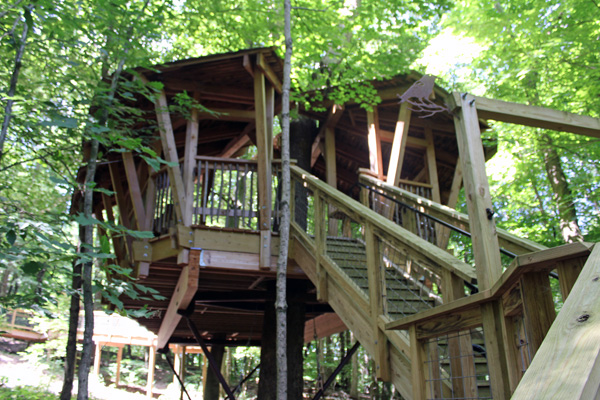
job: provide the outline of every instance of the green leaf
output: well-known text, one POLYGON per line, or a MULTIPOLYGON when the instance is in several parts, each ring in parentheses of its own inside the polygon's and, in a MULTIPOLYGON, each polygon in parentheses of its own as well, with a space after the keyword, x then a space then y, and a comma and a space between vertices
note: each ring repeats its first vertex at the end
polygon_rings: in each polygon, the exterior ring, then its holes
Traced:
POLYGON ((30 275, 34 275, 38 273, 42 268, 44 268, 45 264, 35 261, 29 261, 22 266, 21 269, 25 274, 30 275))
POLYGON ((10 230, 6 233, 6 237, 7 241, 11 246, 14 245, 14 244, 16 240, 16 234, 14 230, 10 230))
POLYGON ((149 156, 141 155, 140 153, 140 157, 146 161, 146 162, 155 172, 159 170, 160 168, 160 163, 157 159, 148 157, 149 156))
POLYGON ((154 236, 153 232, 149 231, 128 231, 127 233, 131 236, 137 239, 149 239, 154 238, 154 236))
POLYGON ((43 126, 51 127, 53 126, 65 128, 76 128, 77 126, 77 120, 74 118, 64 117, 58 116, 49 121, 42 121, 41 124, 43 126))
POLYGON ((99 223, 100 221, 90 216, 91 217, 86 217, 85 215, 81 214, 77 214, 74 218, 74 219, 79 225, 84 226, 93 225, 99 223))
POLYGON ((105 194, 109 196, 112 196, 115 192, 109 190, 104 188, 95 188, 94 191, 99 192, 105 194))

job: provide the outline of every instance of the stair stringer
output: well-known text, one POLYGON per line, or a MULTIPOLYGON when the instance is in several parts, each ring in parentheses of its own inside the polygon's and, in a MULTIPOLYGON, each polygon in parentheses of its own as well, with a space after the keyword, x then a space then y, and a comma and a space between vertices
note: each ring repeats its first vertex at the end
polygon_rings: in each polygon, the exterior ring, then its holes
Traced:
MULTIPOLYGON (((376 347, 374 329, 369 313, 368 315, 369 306, 361 292, 335 273, 328 273, 326 281, 326 291, 328 303, 345 324, 353 333, 361 344, 370 355, 374 356, 376 347), (355 293, 347 294, 354 289, 355 293)), ((402 331, 384 331, 389 342, 389 360, 391 380, 395 388, 405 399, 409 400, 413 399, 411 376, 411 369, 409 355, 409 343, 407 335, 402 331)), ((290 239, 290 258, 293 258, 313 283, 317 284, 316 257, 315 259, 316 250, 312 244, 307 240, 304 233, 292 228, 290 239)), ((379 326, 383 326, 386 321, 377 321, 379 326)))

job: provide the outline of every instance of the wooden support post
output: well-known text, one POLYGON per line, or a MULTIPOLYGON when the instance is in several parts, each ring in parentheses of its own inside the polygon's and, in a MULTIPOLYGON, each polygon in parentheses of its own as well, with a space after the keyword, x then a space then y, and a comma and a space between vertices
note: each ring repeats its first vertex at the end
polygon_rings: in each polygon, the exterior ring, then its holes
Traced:
POLYGON ((377 107, 374 106, 372 111, 367 111, 368 139, 370 170, 381 180, 383 180, 383 164, 382 157, 381 140, 379 128, 379 123, 377 107))
POLYGON ((264 75, 259 69, 255 69, 254 74, 254 90, 256 131, 258 186, 259 223, 260 237, 259 260, 259 266, 265 269, 269 269, 271 265, 271 216, 272 194, 272 180, 271 161, 270 157, 271 151, 268 147, 271 142, 268 136, 269 130, 267 126, 266 84, 264 75))
MULTIPOLYGON (((451 208, 455 208, 458 201, 458 198, 463 181, 462 165, 459 158, 456 165, 448 200, 446 205, 451 208)), ((443 227, 440 231, 437 241, 438 247, 445 249, 447 248, 451 231, 449 228, 443 227)))
POLYGON ((585 259, 581 258, 572 260, 558 263, 557 266, 557 271, 559 275, 559 282, 563 303, 567 299, 584 265, 585 259))
POLYGON ((383 301, 382 294, 385 289, 380 264, 381 258, 378 239, 371 225, 367 223, 365 227, 365 243, 368 279, 371 323, 375 340, 375 353, 376 375, 378 379, 387 382, 391 381, 391 374, 389 360, 389 344, 385 332, 380 329, 378 323, 379 316, 383 314, 383 301))
POLYGON ((314 198, 314 210, 315 232, 316 262, 316 269, 317 281, 316 285, 317 293, 317 299, 322 302, 327 302, 328 297, 327 294, 327 274, 325 269, 322 265, 322 259, 326 252, 326 227, 324 223, 325 219, 325 214, 324 210, 325 206, 319 192, 315 191, 313 194, 314 198))
POLYGON ((387 183, 391 185, 397 186, 401 176, 402 169, 406 145, 408 141, 408 134, 411 115, 411 111, 407 102, 403 102, 400 106, 400 108, 396 125, 392 147, 388 169, 387 179, 387 183))
MULTIPOLYGON (((467 202, 479 290, 489 290, 501 276, 502 270, 497 232, 493 216, 493 211, 488 181, 485 169, 485 159, 478 118, 473 96, 454 93, 452 99, 458 108, 459 112, 454 118, 460 157, 463 171, 463 179, 467 202)), ((502 338, 503 314, 501 300, 481 305, 482 319, 485 339, 487 358, 493 362, 488 362, 492 392, 495 399, 506 399, 510 397, 510 391, 508 367, 502 338)))
POLYGON ((121 365, 123 352, 123 345, 118 346, 117 357, 117 364, 116 368, 115 385, 117 387, 119 386, 120 382, 121 365))
MULTIPOLYGON (((117 206, 120 210, 119 214, 121 225, 128 229, 135 229, 132 225, 126 211, 129 209, 126 204, 124 193, 124 189, 122 185, 120 172, 117 164, 113 163, 109 163, 109 169, 112 185, 115 195, 117 206)), ((131 236, 126 236, 125 241, 125 245, 128 257, 132 257, 132 242, 133 240, 131 236)))
POLYGON ((147 378, 146 393, 147 397, 153 397, 153 391, 155 371, 156 357, 156 346, 149 346, 149 350, 148 371, 147 378))
POLYGON ((574 400, 595 399, 599 398, 600 378, 600 341, 598 337, 600 330, 600 258, 600 247, 596 244, 583 268, 579 277, 531 364, 523 377, 512 398, 516 400, 531 399, 549 399, 574 400))
POLYGON ((427 376, 425 369, 424 362, 426 358, 423 343, 418 340, 416 329, 416 325, 412 324, 409 328, 410 351, 411 369, 411 380, 413 392, 413 400, 422 400, 426 399, 426 382, 427 376))
POLYGON ((340 105, 334 104, 330 110, 326 120, 321 126, 319 132, 315 138, 311 147, 311 169, 317 161, 319 155, 323 152, 322 141, 325 139, 326 129, 331 129, 335 131, 335 127, 344 112, 344 106, 340 105))
MULTIPOLYGON (((327 127, 325 129, 325 152, 326 174, 326 180, 328 184, 334 188, 337 188, 336 152, 335 141, 335 129, 327 127)), ((328 211, 330 215, 329 219, 328 234, 331 236, 337 236, 338 226, 338 220, 330 217, 334 211, 334 207, 329 207, 328 211)))
POLYGON ((143 203, 141 190, 133 156, 131 152, 124 152, 122 155, 126 177, 128 182, 129 192, 136 221, 137 230, 143 230, 145 226, 146 216, 145 208, 143 203))
MULTIPOLYGON (((198 111, 196 108, 192 108, 190 118, 187 122, 186 131, 185 148, 185 152, 183 164, 183 179, 185 195, 185 206, 183 214, 183 224, 186 226, 191 226, 193 222, 193 210, 194 188, 194 171, 196 164, 196 157, 197 153, 199 128, 198 117, 198 111)), ((199 95, 196 91, 194 94, 194 100, 199 100, 199 95)))
POLYGON ((184 212, 185 208, 185 189, 179 165, 179 159, 172 126, 171 121, 166 94, 163 89, 159 95, 155 104, 157 118, 163 151, 164 159, 173 164, 168 167, 168 171, 176 215, 177 223, 183 223, 184 212))
POLYGON ((437 169, 437 165, 435 151, 434 141, 432 129, 429 127, 425 127, 424 130, 427 143, 426 156, 427 166, 429 174, 429 182, 432 186, 432 200, 438 203, 441 203, 440 189, 439 184, 437 169))
POLYGON ((556 316, 552 292, 547 271, 526 273, 521 279, 521 296, 523 304, 525 323, 529 350, 532 358, 536 354, 556 316))
POLYGON ((189 256, 189 265, 183 268, 176 287, 170 300, 169 305, 161 323, 157 338, 157 348, 164 348, 181 319, 178 310, 186 309, 196 293, 198 287, 200 250, 191 250, 189 256))
MULTIPOLYGON (((472 353, 472 342, 470 332, 468 329, 467 331, 457 332, 456 336, 450 335, 448 339, 449 352, 450 356, 450 365, 452 373, 452 388, 454 393, 453 397, 464 398, 477 398, 477 387, 476 374, 474 360, 472 353)), ((444 303, 448 303, 459 299, 465 297, 464 280, 449 271, 444 269, 442 279, 442 291, 444 303)))
POLYGON ((481 307, 482 323, 484 331, 484 340, 488 365, 492 395, 494 399, 510 399, 510 381, 505 346, 502 329, 504 316, 502 304, 501 300, 483 304, 481 307))
POLYGON ((268 160, 273 160, 273 130, 275 107, 275 90, 271 84, 266 84, 265 89, 265 102, 266 124, 266 131, 268 155, 268 160))
POLYGON ((154 218, 156 198, 156 192, 155 177, 148 177, 146 188, 145 199, 145 204, 146 218, 143 226, 143 230, 148 231, 152 231, 154 222, 154 218))
POLYGON ((466 195, 477 275, 480 290, 489 290, 499 278, 502 272, 498 240, 495 223, 493 217, 493 211, 489 186, 485 168, 485 160, 478 118, 473 96, 454 93, 454 100, 459 108, 459 113, 455 118, 455 124, 460 157, 463 173, 463 178, 466 195))
POLYGON ((102 347, 102 343, 98 342, 97 342, 95 347, 94 366, 94 374, 97 378, 100 374, 101 356, 102 347))

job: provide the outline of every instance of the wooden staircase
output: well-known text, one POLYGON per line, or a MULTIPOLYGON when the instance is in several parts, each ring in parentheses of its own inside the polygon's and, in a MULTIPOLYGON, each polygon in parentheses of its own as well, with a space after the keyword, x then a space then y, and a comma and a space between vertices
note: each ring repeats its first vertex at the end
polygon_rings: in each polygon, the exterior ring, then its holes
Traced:
MULTIPOLYGON (((547 274, 558 266, 568 269, 562 271, 580 270, 594 246, 590 244, 575 244, 553 249, 542 249, 502 231, 502 240, 525 255, 518 256, 491 288, 466 297, 465 282, 475 283, 475 268, 457 259, 445 251, 348 197, 296 167, 292 167, 293 188, 304 188, 307 201, 292 205, 293 214, 306 215, 306 225, 293 216, 290 239, 290 255, 316 286, 318 298, 329 303, 375 361, 378 379, 392 382, 404 399, 505 399, 511 396, 539 347, 554 318, 554 307, 547 274)), ((468 227, 468 217, 449 212, 446 221, 458 220, 468 227)), ((429 200, 412 198, 422 206, 429 200)), ((428 208, 436 207, 429 201, 428 208)))

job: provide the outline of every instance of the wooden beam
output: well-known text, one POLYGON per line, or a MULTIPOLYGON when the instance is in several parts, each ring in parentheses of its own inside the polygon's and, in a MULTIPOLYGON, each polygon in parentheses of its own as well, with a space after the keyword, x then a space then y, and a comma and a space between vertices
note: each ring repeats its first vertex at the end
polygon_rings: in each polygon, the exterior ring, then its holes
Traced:
POLYGON ((480 290, 486 290, 492 287, 502 273, 502 268, 496 227, 493 217, 493 209, 488 181, 485 168, 485 159, 477 111, 472 102, 475 97, 467 95, 457 97, 459 112, 455 117, 455 122, 459 152, 463 173, 463 178, 468 209, 478 283, 480 290))
POLYGON ((248 54, 243 55, 243 59, 242 64, 245 70, 254 78, 254 69, 252 65, 252 63, 248 54))
POLYGON ((368 137, 369 156, 370 164, 370 169, 377 175, 379 179, 383 180, 383 167, 381 143, 381 139, 379 129, 379 122, 378 118, 377 107, 373 107, 373 111, 367 111, 368 137))
POLYGON ((147 378, 146 393, 147 397, 153 398, 153 392, 155 372, 156 356, 156 346, 149 346, 148 370, 147 378))
POLYGON ((157 337, 157 347, 162 349, 167 345, 168 341, 175 330, 181 318, 177 311, 186 309, 196 293, 198 287, 200 254, 200 250, 191 250, 189 257, 189 265, 183 268, 176 287, 172 295, 166 312, 161 323, 157 337))
POLYGON ((520 382, 512 398, 516 400, 529 399, 557 399, 572 400, 597 399, 600 394, 600 342, 599 338, 600 326, 600 278, 600 246, 596 245, 584 266, 580 276, 529 367, 520 382))
POLYGON ((337 124, 344 112, 344 106, 334 104, 329 111, 328 115, 325 121, 321 126, 319 132, 315 138, 312 145, 311 150, 311 167, 313 167, 317 160, 319 155, 323 153, 322 143, 325 138, 326 129, 332 129, 335 133, 335 128, 337 124))
POLYGON ((183 219, 183 211, 185 208, 185 190, 181 173, 179 166, 179 162, 170 115, 168 108, 168 104, 165 92, 161 91, 158 96, 155 105, 157 118, 163 151, 164 158, 172 164, 168 169, 174 204, 174 207, 178 223, 181 223, 183 219))
POLYGON ((307 321, 306 322, 304 330, 304 342, 308 343, 316 339, 327 337, 333 334, 342 332, 348 329, 344 323, 336 313, 326 313, 307 321))
POLYGON ((123 346, 118 346, 117 358, 116 362, 117 360, 115 379, 115 386, 118 387, 120 383, 120 378, 121 366, 123 351, 123 346))
POLYGON ((198 112, 198 120, 210 120, 233 121, 250 122, 254 121, 255 117, 255 112, 251 110, 234 109, 222 108, 213 108, 208 112, 198 112))
POLYGON ((408 102, 403 102, 400 107, 394 135, 391 153, 389 162, 387 178, 387 183, 394 186, 397 186, 399 180, 400 180, 405 150, 408 140, 408 134, 410 126, 411 111, 408 106, 408 102))
POLYGON ((267 79, 278 93, 282 95, 282 86, 281 82, 279 78, 271 68, 265 58, 263 53, 259 53, 257 56, 257 66, 263 73, 267 79))
POLYGON ((126 177, 128 182, 129 192, 133 208, 136 221, 137 230, 143 230, 143 226, 145 225, 146 215, 137 173, 132 153, 130 152, 124 152, 122 155, 126 177))
MULTIPOLYGON (((194 182, 194 170, 196 163, 196 159, 198 143, 198 131, 199 127, 198 120, 198 110, 194 107, 191 112, 190 118, 187 122, 183 167, 183 178, 185 194, 185 208, 183 211, 183 224, 191 227, 193 216, 194 182)), ((194 99, 198 100, 199 96, 198 93, 194 93, 194 99)))
POLYGON ((440 190, 437 170, 436 153, 434 143, 433 134, 431 128, 425 128, 425 137, 427 142, 426 157, 427 167, 429 174, 429 182, 432 186, 432 200, 438 203, 441 203, 440 190))
POLYGON ((553 296, 547 271, 525 273, 521 279, 521 295, 527 333, 528 345, 528 350, 532 358, 536 354, 556 316, 554 305, 553 296))
POLYGON ((266 91, 265 75, 260 71, 255 69, 254 82, 255 108, 256 134, 257 156, 259 221, 260 241, 260 248, 257 250, 260 255, 260 266, 266 269, 270 269, 271 225, 272 189, 272 180, 271 161, 270 157, 271 151, 268 147, 270 140, 268 137, 266 91))
MULTIPOLYGON (((579 134, 597 138, 600 138, 600 119, 566 112, 543 107, 533 106, 475 96, 470 96, 471 100, 475 100, 474 104, 479 114, 482 118, 542 128, 579 134)), ((454 91, 453 96, 457 104, 461 104, 459 101, 461 94, 454 91)))

